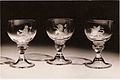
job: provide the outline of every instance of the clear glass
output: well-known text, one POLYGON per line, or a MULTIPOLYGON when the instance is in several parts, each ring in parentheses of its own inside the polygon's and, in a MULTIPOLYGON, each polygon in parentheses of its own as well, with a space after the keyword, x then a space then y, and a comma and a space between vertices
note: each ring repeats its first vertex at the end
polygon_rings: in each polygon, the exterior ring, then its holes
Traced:
POLYGON ((84 31, 88 39, 93 42, 92 48, 93 48, 96 53, 96 55, 94 59, 91 63, 86 63, 85 65, 90 68, 98 69, 102 69, 111 67, 112 65, 110 63, 106 63, 102 57, 101 55, 103 48, 104 50, 104 45, 106 41, 107 41, 111 38, 112 32, 112 22, 114 21, 110 20, 100 20, 94 19, 87 22, 89 23, 86 23, 86 26, 84 30, 84 31))
POLYGON ((69 18, 52 18, 48 19, 48 21, 47 25, 49 25, 46 27, 46 31, 49 37, 54 41, 56 50, 57 50, 57 53, 53 59, 51 59, 47 60, 47 63, 57 65, 63 65, 72 63, 72 61, 67 59, 66 60, 63 54, 63 50, 65 47, 65 42, 70 39, 74 31, 74 25, 73 27, 72 22, 73 20, 69 18))
POLYGON ((36 28, 35 24, 35 20, 31 19, 14 19, 12 20, 8 20, 8 26, 7 33, 11 40, 15 42, 16 44, 17 42, 17 47, 20 54, 19 57, 19 59, 15 62, 10 63, 10 66, 16 68, 26 68, 33 67, 35 64, 32 63, 27 61, 27 60, 24 54, 25 54, 26 49, 28 48, 28 44, 35 36, 37 31, 36 28))

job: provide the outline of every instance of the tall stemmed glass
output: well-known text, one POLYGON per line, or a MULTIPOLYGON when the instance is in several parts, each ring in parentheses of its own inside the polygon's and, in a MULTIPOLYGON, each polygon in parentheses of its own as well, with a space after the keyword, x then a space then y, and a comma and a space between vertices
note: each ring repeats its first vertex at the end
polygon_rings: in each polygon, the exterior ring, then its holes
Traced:
POLYGON ((88 22, 86 25, 85 30, 84 30, 86 35, 89 40, 93 42, 92 48, 93 48, 96 53, 96 55, 94 59, 91 63, 86 63, 85 65, 88 67, 97 69, 101 69, 108 68, 112 66, 110 63, 106 63, 102 57, 101 55, 103 48, 104 50, 104 45, 106 41, 107 41, 111 38, 112 32, 111 30, 112 26, 112 22, 114 21, 110 20, 98 20, 94 19, 89 21, 88 22))
POLYGON ((48 25, 46 29, 46 31, 49 37, 54 41, 56 50, 57 50, 57 54, 55 55, 54 59, 51 59, 47 60, 47 63, 57 65, 62 65, 69 64, 73 61, 66 59, 65 58, 63 55, 63 50, 65 47, 65 42, 69 39, 70 39, 74 31, 74 28, 71 24, 73 20, 69 18, 51 18, 49 19, 48 20, 48 24, 46 25, 48 25))
POLYGON ((27 46, 30 41, 35 37, 37 31, 36 28, 35 24, 35 20, 31 19, 15 19, 11 20, 8 20, 8 27, 7 31, 8 35, 11 39, 13 41, 17 43, 17 47, 20 54, 19 57, 19 59, 15 62, 10 63, 10 66, 16 68, 26 68, 33 67, 35 64, 28 62, 24 54, 26 50, 28 47, 29 46, 27 46))

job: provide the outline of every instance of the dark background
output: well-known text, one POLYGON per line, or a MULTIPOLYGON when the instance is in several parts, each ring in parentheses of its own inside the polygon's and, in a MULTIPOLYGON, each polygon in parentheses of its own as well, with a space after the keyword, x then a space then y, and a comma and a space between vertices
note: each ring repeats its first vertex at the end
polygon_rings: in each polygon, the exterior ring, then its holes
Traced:
POLYGON ((8 23, 6 22, 10 19, 18 19, 31 18, 35 19, 37 24, 38 30, 37 34, 33 41, 30 42, 30 45, 41 45, 41 46, 45 45, 47 46, 52 45, 54 44, 52 40, 48 37, 45 31, 45 24, 48 18, 57 17, 64 17, 73 18, 74 20, 75 32, 71 38, 71 39, 67 41, 66 45, 72 47, 74 47, 86 49, 91 49, 92 42, 87 39, 84 33, 84 26, 86 21, 90 19, 110 19, 114 20, 113 27, 113 34, 111 38, 105 45, 106 46, 105 50, 116 52, 118 53, 119 51, 119 2, 117 1, 73 1, 75 2, 69 1, 56 1, 46 2, 24 1, 25 2, 19 1, 21 2, 15 1, 8 2, 7 0, 6 2, 2 1, 1 4, 1 27, 2 37, 1 35, 2 41, 2 45, 7 44, 15 44, 15 43, 11 41, 6 32, 7 26, 8 23))

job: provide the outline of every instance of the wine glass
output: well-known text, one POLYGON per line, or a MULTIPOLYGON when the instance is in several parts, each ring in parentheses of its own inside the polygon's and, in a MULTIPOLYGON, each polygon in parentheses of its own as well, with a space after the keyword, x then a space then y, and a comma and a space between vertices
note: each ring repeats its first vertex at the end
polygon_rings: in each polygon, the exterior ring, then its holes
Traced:
POLYGON ((72 63, 72 61, 67 59, 66 60, 63 54, 63 50, 65 47, 65 42, 70 39, 74 31, 74 26, 70 23, 72 23, 73 19, 67 18, 51 18, 49 19, 48 20, 48 25, 47 23, 48 26, 46 28, 47 35, 54 41, 56 50, 57 50, 57 53, 53 59, 51 59, 47 60, 47 63, 57 65, 63 65, 72 63))
POLYGON ((84 30, 85 34, 89 40, 93 42, 92 48, 93 48, 96 53, 96 55, 94 59, 91 63, 87 63, 84 65, 90 68, 101 69, 108 68, 112 66, 110 63, 106 63, 102 57, 101 55, 103 48, 104 50, 104 45, 106 41, 107 41, 111 38, 112 32, 112 22, 114 21, 110 20, 106 20, 95 19, 91 20, 88 21, 84 30))
POLYGON ((16 68, 29 68, 34 66, 35 64, 32 63, 27 61, 27 60, 24 54, 25 54, 26 49, 28 48, 28 44, 35 36, 37 31, 36 28, 35 24, 35 20, 31 19, 14 19, 12 20, 8 20, 8 26, 7 33, 11 40, 17 43, 17 47, 20 54, 19 57, 19 59, 15 62, 10 63, 10 66, 16 68))

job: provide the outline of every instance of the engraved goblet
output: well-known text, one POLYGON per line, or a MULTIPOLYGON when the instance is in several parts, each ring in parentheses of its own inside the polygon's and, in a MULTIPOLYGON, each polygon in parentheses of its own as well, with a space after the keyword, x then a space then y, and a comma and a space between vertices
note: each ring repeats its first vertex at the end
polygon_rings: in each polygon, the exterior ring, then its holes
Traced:
POLYGON ((65 42, 70 39, 74 31, 74 26, 72 25, 71 24, 73 20, 69 18, 52 18, 48 19, 48 24, 47 25, 49 26, 46 27, 46 31, 49 37, 54 41, 56 50, 57 50, 57 53, 53 59, 51 59, 47 60, 47 63, 57 65, 63 65, 72 63, 72 61, 67 59, 65 59, 65 57, 63 55, 63 50, 65 47, 65 42))
POLYGON ((35 24, 35 20, 31 19, 15 19, 11 20, 8 20, 8 27, 7 31, 8 35, 12 41, 16 42, 17 43, 17 47, 20 54, 19 57, 19 59, 15 62, 10 63, 10 66, 16 68, 26 68, 33 67, 35 64, 32 63, 27 61, 27 60, 24 54, 25 54, 25 52, 28 47, 29 46, 27 46, 30 41, 35 37, 37 30, 35 24))
POLYGON ((101 69, 108 68, 112 66, 110 63, 106 63, 102 57, 101 55, 103 48, 104 50, 104 45, 106 41, 107 41, 111 38, 112 32, 112 22, 114 21, 110 20, 104 20, 95 19, 88 21, 84 30, 85 33, 88 39, 93 42, 92 48, 93 48, 96 53, 96 55, 93 61, 89 63, 85 63, 85 67, 86 66, 90 68, 101 69))

